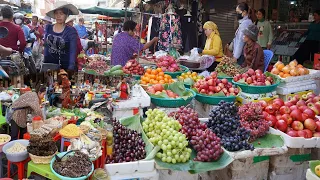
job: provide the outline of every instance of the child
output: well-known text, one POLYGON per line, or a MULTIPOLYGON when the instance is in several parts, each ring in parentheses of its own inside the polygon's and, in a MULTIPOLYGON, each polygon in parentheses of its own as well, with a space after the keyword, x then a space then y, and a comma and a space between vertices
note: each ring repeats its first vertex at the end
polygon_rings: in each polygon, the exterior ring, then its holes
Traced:
POLYGON ((249 25, 248 28, 247 28, 243 30, 244 37, 244 41, 246 44, 244 47, 244 55, 245 59, 243 65, 242 63, 242 67, 247 68, 245 67, 251 68, 255 70, 259 69, 262 71, 264 71, 264 54, 263 50, 260 45, 256 42, 258 36, 259 30, 256 26, 256 25, 251 24, 253 25, 249 25))

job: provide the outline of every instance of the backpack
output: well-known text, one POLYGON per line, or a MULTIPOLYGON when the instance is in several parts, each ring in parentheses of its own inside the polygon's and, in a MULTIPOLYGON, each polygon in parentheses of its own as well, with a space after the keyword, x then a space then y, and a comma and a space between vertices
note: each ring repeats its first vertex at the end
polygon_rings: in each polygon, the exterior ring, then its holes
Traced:
POLYGON ((7 123, 10 125, 11 123, 12 117, 15 110, 20 110, 25 109, 28 107, 16 108, 12 108, 12 106, 11 104, 8 108, 7 106, 5 118, 7 123))

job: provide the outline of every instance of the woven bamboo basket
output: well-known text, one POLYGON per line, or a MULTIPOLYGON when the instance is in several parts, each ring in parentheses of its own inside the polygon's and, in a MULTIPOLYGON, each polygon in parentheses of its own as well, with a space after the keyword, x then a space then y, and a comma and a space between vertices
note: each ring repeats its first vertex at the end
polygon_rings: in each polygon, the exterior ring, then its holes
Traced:
POLYGON ((50 156, 37 156, 30 153, 29 154, 30 157, 32 161, 36 164, 50 164, 50 163, 52 159, 58 152, 56 152, 56 153, 50 156))

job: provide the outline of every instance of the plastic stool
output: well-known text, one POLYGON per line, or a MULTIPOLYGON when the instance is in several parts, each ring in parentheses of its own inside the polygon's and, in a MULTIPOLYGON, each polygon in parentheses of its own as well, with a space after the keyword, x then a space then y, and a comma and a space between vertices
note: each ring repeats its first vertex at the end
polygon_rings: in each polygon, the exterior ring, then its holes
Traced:
MULTIPOLYGON (((26 160, 19 162, 10 162, 8 159, 8 166, 7 170, 8 178, 11 178, 11 167, 11 163, 16 165, 18 168, 18 178, 19 180, 24 178, 25 166, 25 164, 29 162, 30 160, 29 156, 26 160)), ((16 174, 15 172, 12 176, 14 176, 16 174)))
POLYGON ((50 168, 50 164, 35 164, 34 162, 30 161, 28 164, 28 168, 27 177, 28 177, 32 174, 30 173, 35 173, 49 179, 54 180, 59 180, 59 178, 53 174, 50 168))

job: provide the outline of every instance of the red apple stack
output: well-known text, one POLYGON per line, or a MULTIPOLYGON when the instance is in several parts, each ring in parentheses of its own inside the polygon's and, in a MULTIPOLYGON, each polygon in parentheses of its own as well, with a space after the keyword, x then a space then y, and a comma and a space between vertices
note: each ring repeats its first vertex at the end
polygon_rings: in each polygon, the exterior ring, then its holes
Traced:
POLYGON ((235 96, 239 93, 239 89, 232 86, 232 83, 228 82, 228 80, 226 79, 221 79, 221 80, 217 78, 217 74, 216 72, 212 72, 209 76, 204 79, 197 81, 194 85, 194 87, 199 93, 207 95, 211 95, 222 92, 223 93, 227 96, 235 96))
POLYGON ((158 84, 148 87, 147 91, 148 93, 158 95, 162 93, 166 93, 166 95, 170 98, 178 98, 179 96, 179 95, 175 93, 170 90, 165 90, 161 84, 158 84))
POLYGON ((254 71, 253 69, 249 69, 246 73, 242 74, 238 74, 232 79, 236 82, 237 82, 243 79, 247 84, 257 86, 267 86, 273 84, 273 82, 274 82, 272 77, 268 77, 260 70, 258 70, 254 71))
POLYGON ((139 75, 143 75, 144 73, 144 68, 134 59, 130 60, 129 60, 123 68, 122 68, 124 73, 126 74, 139 75))

